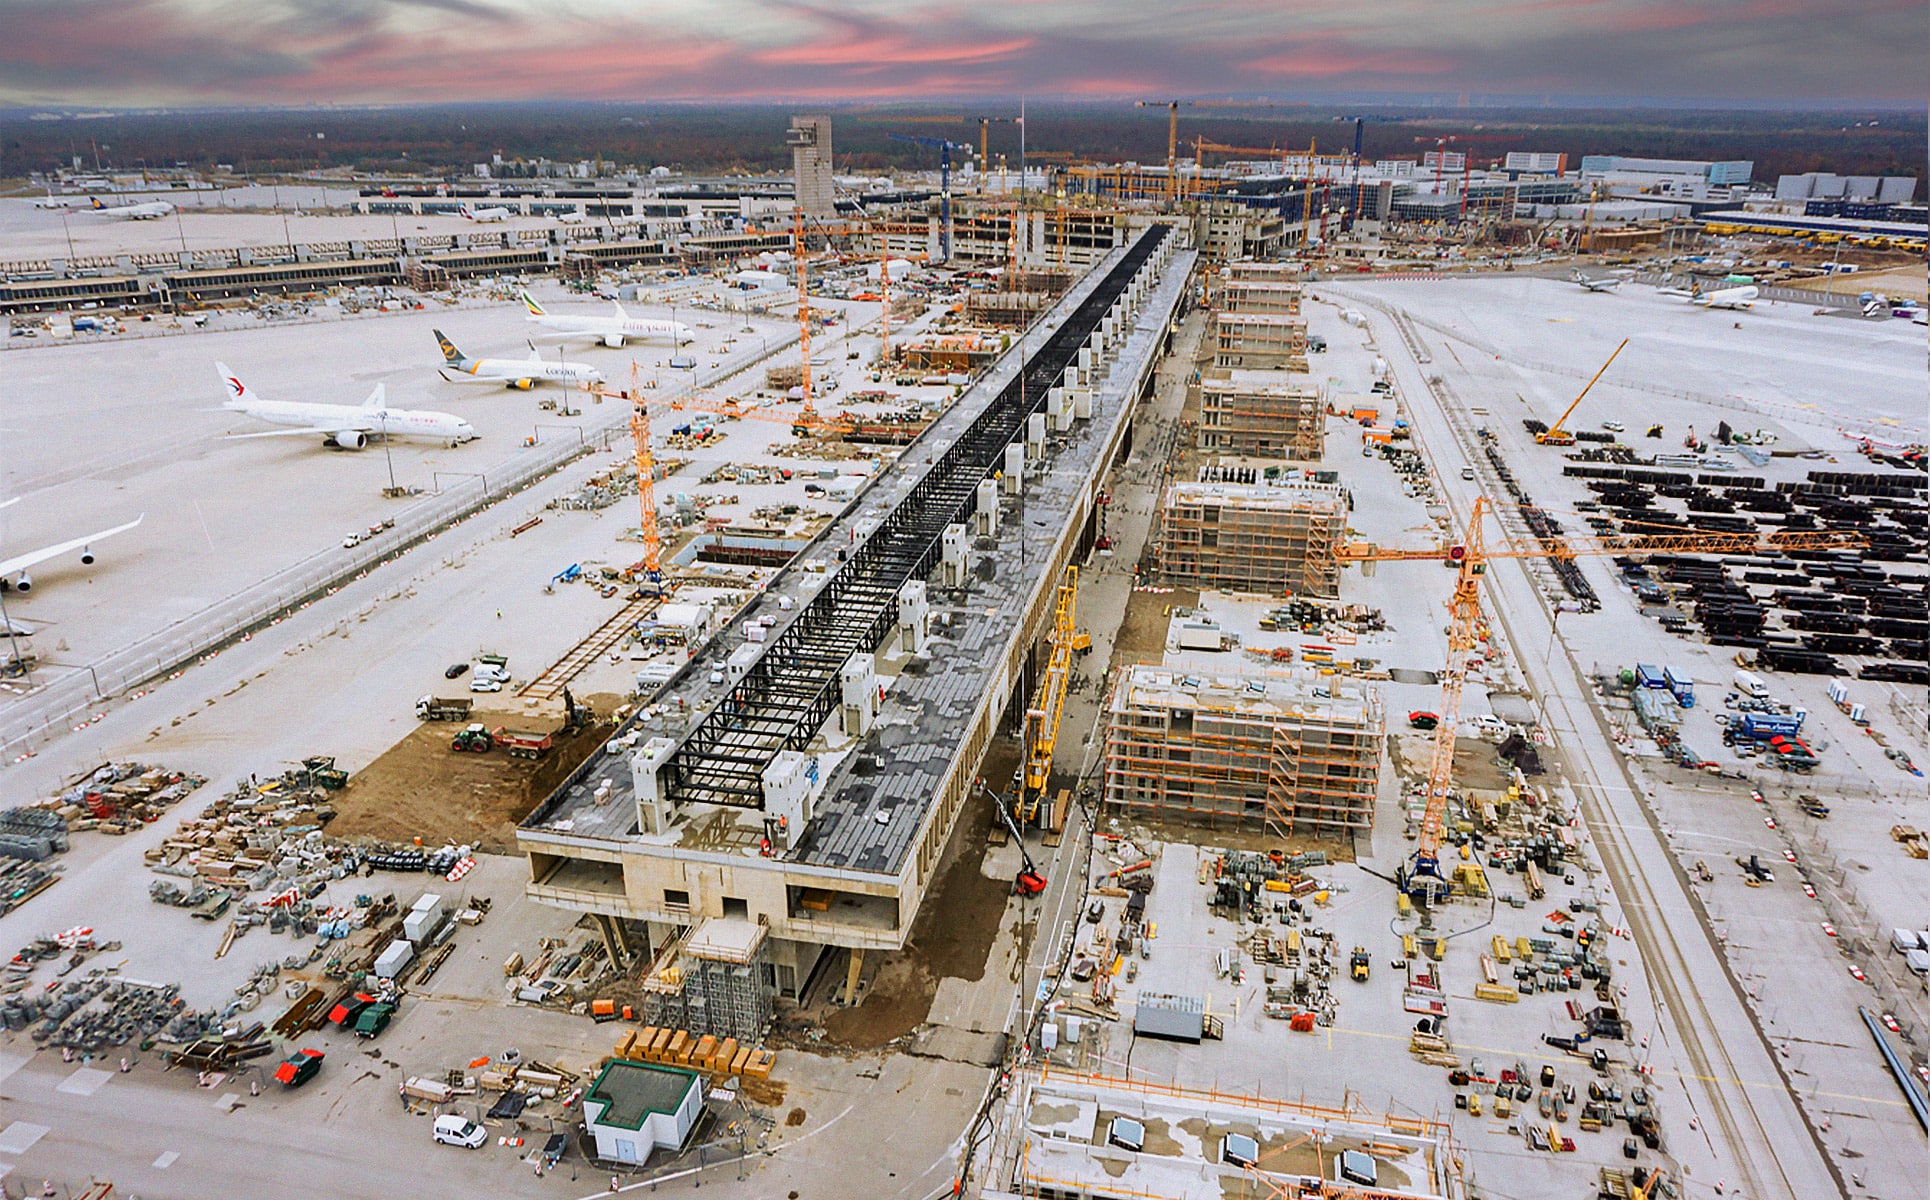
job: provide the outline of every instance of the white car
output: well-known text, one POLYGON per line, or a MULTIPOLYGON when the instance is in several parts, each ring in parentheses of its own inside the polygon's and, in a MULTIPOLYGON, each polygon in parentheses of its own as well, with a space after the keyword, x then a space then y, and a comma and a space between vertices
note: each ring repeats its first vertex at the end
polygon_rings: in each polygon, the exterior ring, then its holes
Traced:
POLYGON ((1601 423, 1601 428, 1606 431, 1614 433, 1619 433, 1625 431, 1625 425, 1621 422, 1613 420, 1608 420, 1601 423))
POLYGON ((1503 739, 1510 733, 1511 727, 1500 719, 1491 715, 1481 715, 1464 719, 1464 724, 1475 736, 1494 739, 1503 739))
POLYGON ((433 1138, 438 1143, 472 1149, 481 1147, 488 1139, 487 1129, 483 1125, 456 1114, 446 1114, 437 1117, 433 1129, 433 1138))
POLYGON ((469 690, 473 693, 497 693, 503 690, 503 682, 494 678, 480 677, 472 680, 469 690))

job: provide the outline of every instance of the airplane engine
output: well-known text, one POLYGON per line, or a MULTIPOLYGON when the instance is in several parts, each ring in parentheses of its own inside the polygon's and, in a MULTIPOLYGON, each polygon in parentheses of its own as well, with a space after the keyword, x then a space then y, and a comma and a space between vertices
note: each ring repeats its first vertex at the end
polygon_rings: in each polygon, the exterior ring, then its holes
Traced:
POLYGON ((604 344, 610 348, 621 348, 624 344, 624 337, 620 334, 606 334, 603 339, 604 344))
POLYGON ((512 380, 508 386, 518 390, 531 390, 534 384, 534 380, 527 378, 512 380))
POLYGON ((85 548, 80 556, 80 560, 83 565, 91 565, 97 560, 90 548, 85 548))
POLYGON ((0 592, 13 591, 24 593, 30 592, 33 586, 30 576, 23 572, 12 580, 0 579, 0 592))
POLYGON ((347 450, 360 450, 366 445, 368 440, 366 435, 360 431, 342 431, 334 434, 333 439, 338 447, 347 450))

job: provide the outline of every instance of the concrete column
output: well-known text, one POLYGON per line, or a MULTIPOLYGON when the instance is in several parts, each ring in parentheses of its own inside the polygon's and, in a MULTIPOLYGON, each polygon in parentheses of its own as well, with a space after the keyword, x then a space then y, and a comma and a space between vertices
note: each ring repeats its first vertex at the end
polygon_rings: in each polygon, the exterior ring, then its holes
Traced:
POLYGON ((1046 419, 1044 414, 1034 412, 1028 417, 1027 434, 1028 458, 1035 460, 1042 456, 1046 429, 1046 419))
POLYGON ((1092 388, 1078 388, 1071 391, 1073 415, 1076 420, 1088 420, 1092 418, 1094 405, 1094 394, 1092 388))
POLYGON ((1052 428, 1057 432, 1067 432, 1072 428, 1073 416, 1069 390, 1063 387, 1055 387, 1049 392, 1047 407, 1052 419, 1052 428))
POLYGON ((854 1006, 857 1002, 857 990, 861 979, 864 953, 862 948, 851 948, 849 952, 847 978, 844 1001, 846 1006, 854 1006))
POLYGON ((1080 386, 1082 367, 1075 365, 1069 365, 1062 374, 1062 386, 1075 387, 1080 386))
POLYGON ((649 740, 631 756, 630 767, 638 811, 639 829, 646 834, 658 834, 666 831, 669 823, 669 805, 662 795, 658 773, 676 748, 676 740, 660 736, 649 740))
POLYGON ((963 523, 955 523, 946 527, 941 537, 941 558, 939 571, 941 586, 956 588, 964 587, 969 574, 969 556, 967 528, 963 523))
POLYGON ((607 914, 592 913, 597 931, 606 948, 611 963, 621 970, 630 966, 631 956, 628 938, 617 919, 607 914))
POLYGON ((1025 463, 1025 444, 1013 441, 1004 448, 1002 473, 1005 493, 1009 495, 1017 495, 1023 490, 1025 463))
POLYGON ((929 607, 926 582, 912 579, 899 588, 899 629, 902 649, 907 654, 916 655, 922 652, 925 643, 927 618, 929 607))
POLYGON ((879 701, 876 679, 875 663, 871 654, 860 652, 852 655, 844 664, 840 672, 844 733, 855 740, 868 732, 876 715, 879 701))
POLYGON ((988 477, 980 481, 977 487, 975 517, 978 536, 985 537, 996 536, 999 526, 998 482, 988 477))

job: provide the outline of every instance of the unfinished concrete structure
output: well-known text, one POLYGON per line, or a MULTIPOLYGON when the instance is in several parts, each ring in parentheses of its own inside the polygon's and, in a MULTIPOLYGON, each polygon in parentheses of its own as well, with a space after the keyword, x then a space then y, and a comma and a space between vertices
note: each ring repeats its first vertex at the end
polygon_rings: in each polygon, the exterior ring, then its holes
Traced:
POLYGON ((1088 553, 1096 539, 1101 479, 1130 443, 1133 413, 1170 342, 1194 258, 1164 226, 1140 232, 1085 277, 867 488, 625 724, 615 739, 630 749, 591 758, 521 824, 517 841, 529 858, 531 898, 594 916, 617 962, 654 958, 689 929, 726 918, 766 929, 752 960, 680 989, 687 1010, 695 985, 721 981, 727 1003, 735 1003, 736 967, 752 965, 774 995, 797 996, 828 948, 847 948, 846 994, 855 992, 865 950, 902 949, 1010 703, 1029 692, 1034 650, 1051 625, 1058 584, 1067 565, 1088 553))
POLYGON ((1219 311, 1214 318, 1213 367, 1225 369, 1236 368, 1307 372, 1307 326, 1302 318, 1276 313, 1242 313, 1219 311))
POLYGON ((1324 455, 1325 412, 1320 389, 1304 377, 1278 372, 1208 370, 1203 373, 1199 384, 1200 416, 1196 434, 1197 448, 1222 454, 1316 462, 1324 455))
POLYGON ((1220 281, 1218 303, 1223 310, 1230 313, 1299 316, 1302 293, 1301 283, 1244 277, 1231 277, 1220 281))
POLYGON ((831 119, 827 116, 792 116, 786 136, 786 145, 792 149, 796 203, 806 216, 829 218, 836 216, 831 119))
POLYGON ((1215 483, 1179 483, 1169 488, 1163 500, 1154 549, 1161 575, 1170 582, 1203 589, 1274 595, 1336 596, 1338 572, 1332 549, 1344 532, 1348 503, 1339 485, 1295 481, 1287 484, 1250 486, 1215 483))
POLYGON ((1275 835, 1341 839, 1371 829, 1385 730, 1380 698, 1374 689, 1332 677, 1191 674, 1185 670, 1141 664, 1129 667, 1111 696, 1106 737, 1105 803, 1139 818, 1155 818, 1222 829, 1264 830, 1275 835))

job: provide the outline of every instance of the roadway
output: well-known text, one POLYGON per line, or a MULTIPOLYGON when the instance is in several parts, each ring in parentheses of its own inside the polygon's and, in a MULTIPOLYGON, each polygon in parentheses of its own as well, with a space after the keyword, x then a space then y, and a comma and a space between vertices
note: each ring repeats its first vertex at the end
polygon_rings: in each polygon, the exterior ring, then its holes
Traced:
MULTIPOLYGON (((1620 918, 1640 953, 1653 1005, 1656 1038, 1647 1048, 1651 1067, 1673 1058, 1693 1122, 1673 1121, 1669 1150, 1686 1165, 1693 1196, 1721 1183, 1728 1194, 1796 1200, 1847 1194, 1794 1099, 1747 1007, 1627 764, 1616 749, 1605 716, 1593 702, 1586 668, 1568 642, 1544 660, 1525 648, 1553 645, 1558 639, 1553 606, 1536 583, 1529 560, 1496 560, 1487 573, 1486 615, 1505 632, 1527 681, 1542 700, 1551 737, 1561 749, 1555 768, 1581 802, 1580 810, 1619 904, 1620 918)), ((1463 527, 1477 494, 1503 495, 1474 444, 1472 418, 1459 403, 1430 390, 1420 356, 1430 352, 1410 327, 1404 338, 1376 299, 1355 294, 1347 299, 1363 304, 1407 402, 1417 437, 1436 469, 1446 501, 1463 527), (1476 468, 1476 481, 1461 480, 1463 466, 1476 468)), ((1640 1014, 1639 980, 1627 1005, 1640 1014)))

